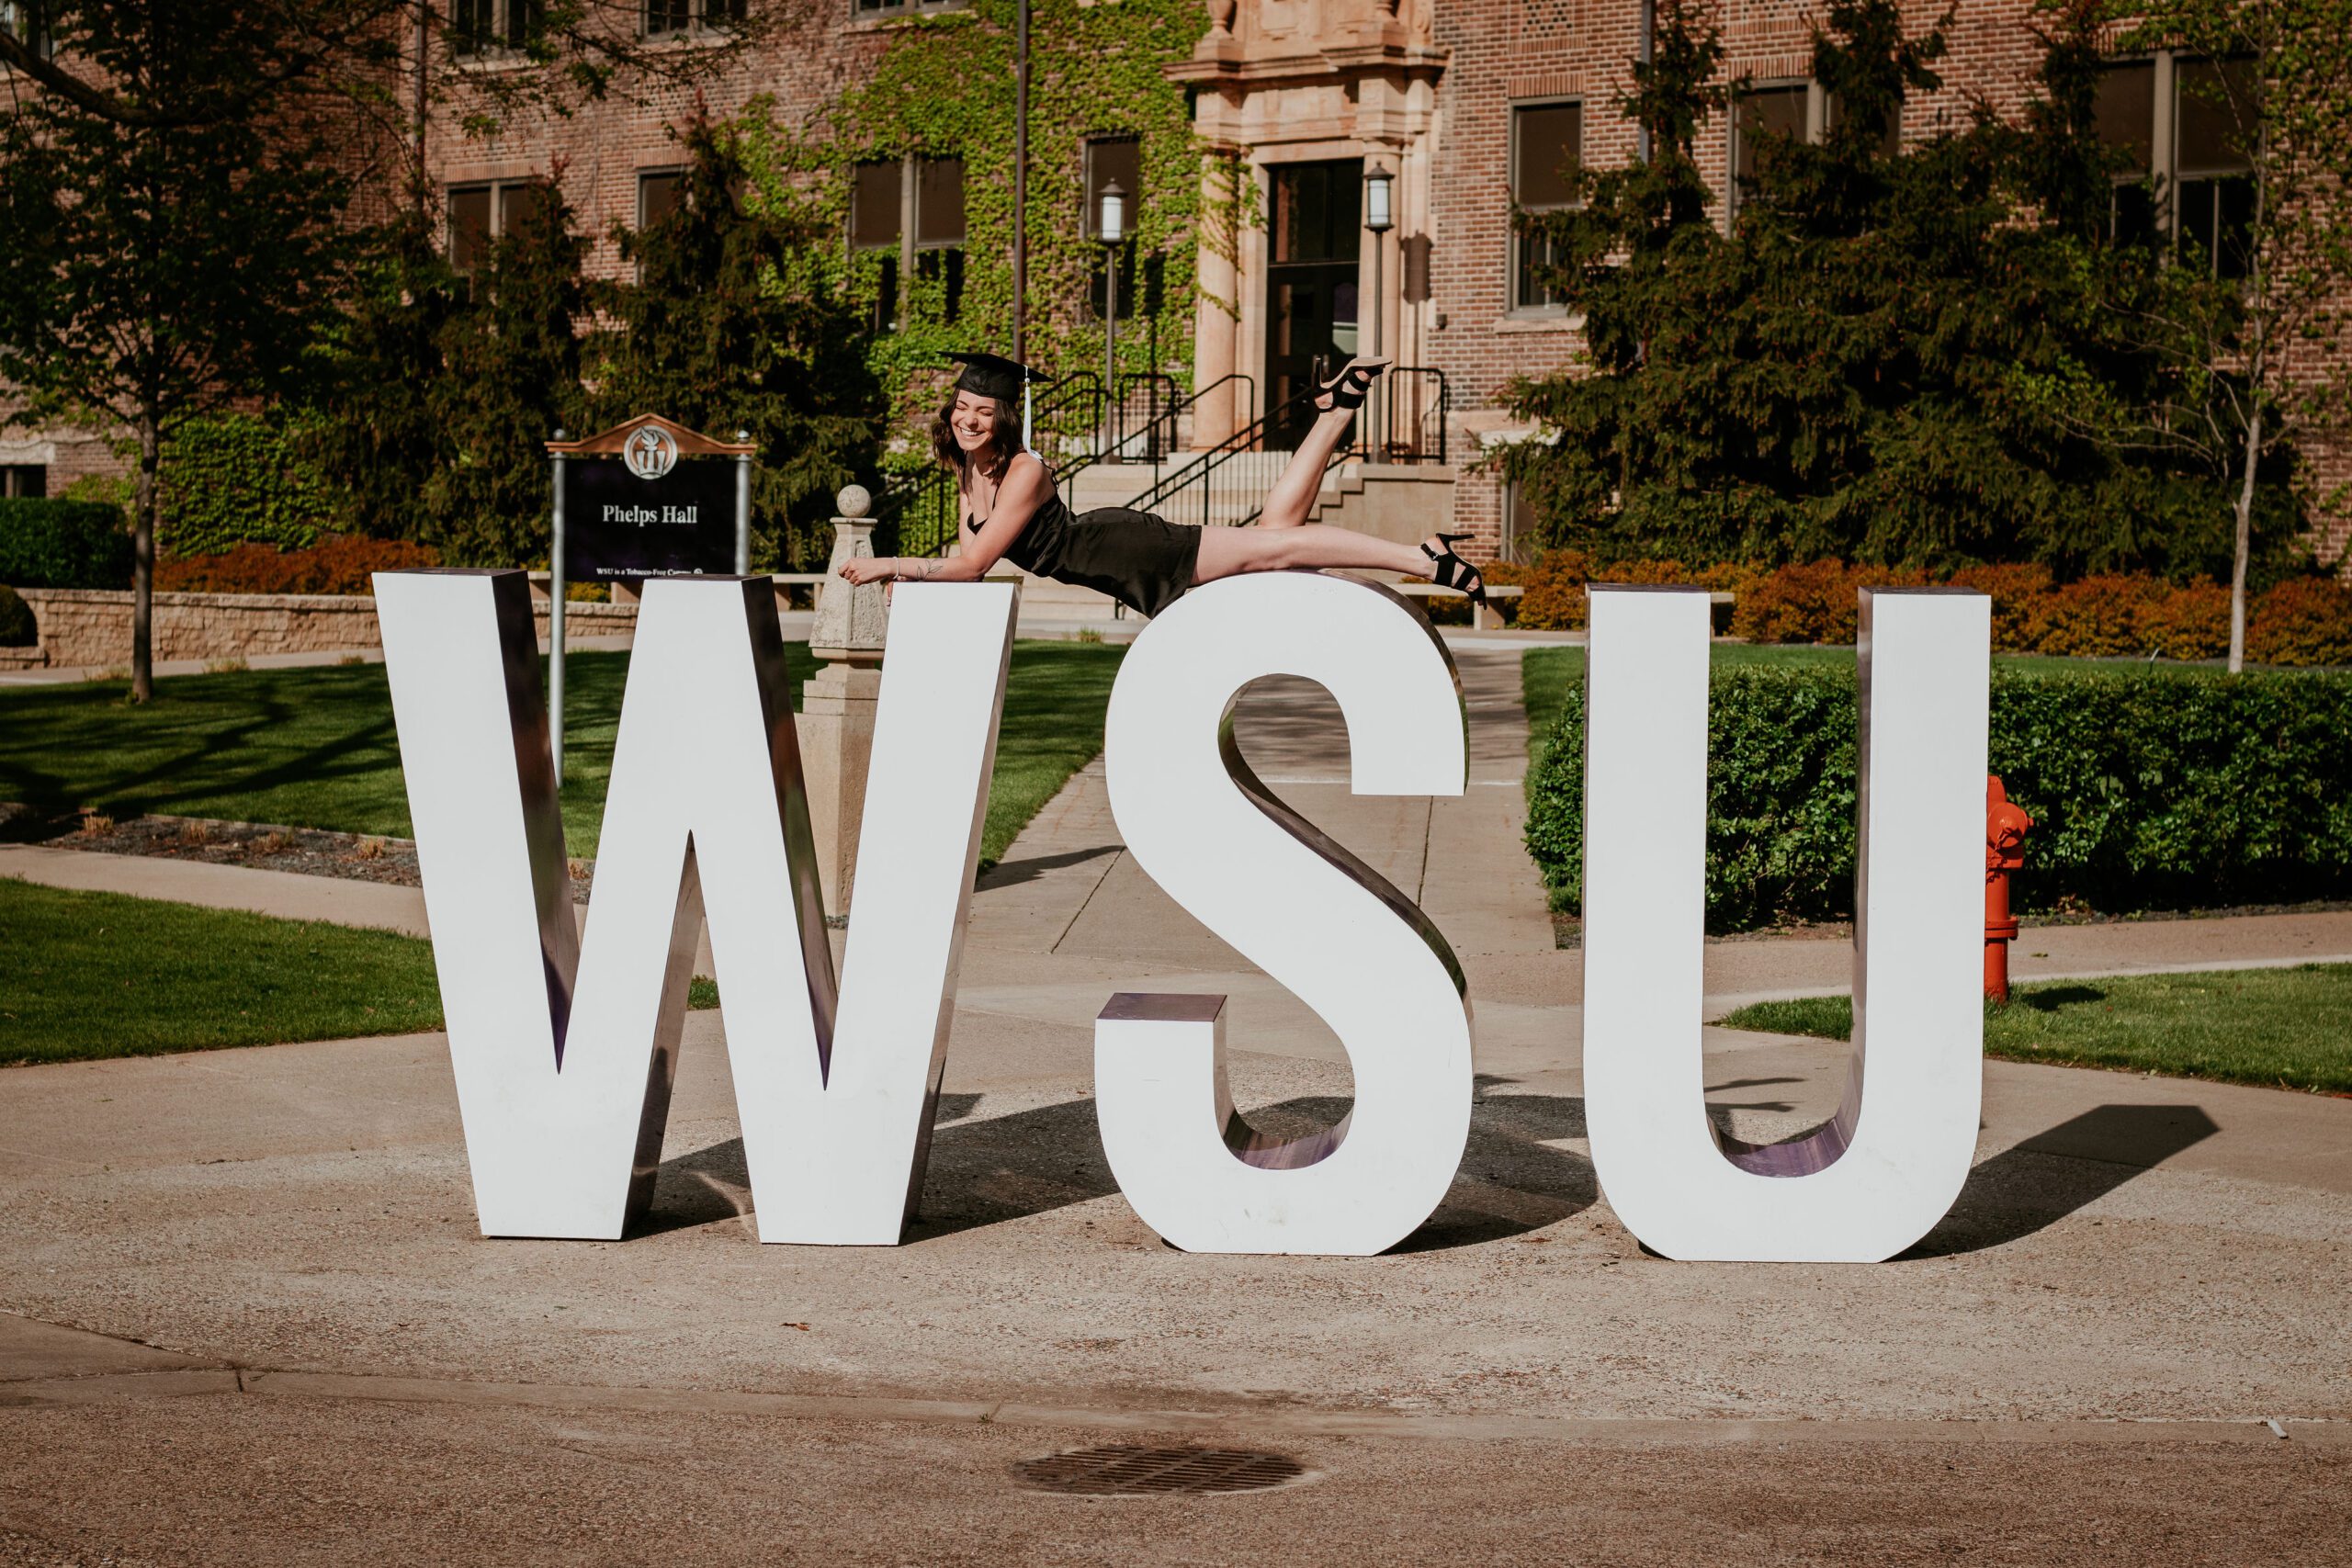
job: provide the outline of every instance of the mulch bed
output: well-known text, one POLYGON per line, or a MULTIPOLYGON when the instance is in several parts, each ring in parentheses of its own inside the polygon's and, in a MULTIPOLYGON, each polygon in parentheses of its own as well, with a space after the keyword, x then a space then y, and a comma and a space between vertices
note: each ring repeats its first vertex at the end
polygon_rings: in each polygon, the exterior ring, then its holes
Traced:
MULTIPOLYGON (((103 815, 71 812, 51 817, 16 803, 0 803, 0 841, 187 861, 410 886, 422 886, 414 841, 403 839, 301 828, 152 814, 119 822, 103 815)), ((574 902, 586 903, 594 863, 574 859, 571 863, 574 902)))

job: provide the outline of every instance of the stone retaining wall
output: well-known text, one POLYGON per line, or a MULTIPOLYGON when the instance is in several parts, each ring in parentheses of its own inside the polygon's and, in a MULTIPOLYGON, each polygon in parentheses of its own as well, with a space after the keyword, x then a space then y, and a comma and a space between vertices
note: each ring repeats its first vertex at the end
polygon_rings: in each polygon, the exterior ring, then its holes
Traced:
MULTIPOLYGON (((268 655, 373 650, 381 645, 372 596, 156 593, 153 597, 154 657, 160 661, 248 659, 268 655)), ((19 591, 37 623, 40 649, 51 667, 128 667, 130 656, 131 596, 129 592, 28 589, 19 591)), ((633 632, 637 607, 630 604, 575 603, 567 605, 567 637, 607 636, 633 632)), ((548 635, 548 600, 535 601, 539 634, 548 635)))

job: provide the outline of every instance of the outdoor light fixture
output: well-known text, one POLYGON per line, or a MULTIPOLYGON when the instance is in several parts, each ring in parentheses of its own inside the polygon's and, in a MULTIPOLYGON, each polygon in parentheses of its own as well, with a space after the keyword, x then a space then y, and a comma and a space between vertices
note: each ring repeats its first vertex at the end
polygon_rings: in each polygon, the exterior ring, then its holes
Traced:
POLYGON ((1118 461, 1114 426, 1116 398, 1115 348, 1119 248, 1125 238, 1124 226, 1127 192, 1114 180, 1106 181, 1100 193, 1099 239, 1104 247, 1105 294, 1104 299, 1105 355, 1102 388, 1103 453, 1105 462, 1118 461))
POLYGON ((1124 241, 1124 222, 1127 192, 1114 180, 1105 184, 1100 194, 1099 239, 1106 245, 1117 245, 1124 241))
MULTIPOLYGON (((1365 227, 1372 235, 1372 287, 1369 299, 1371 354, 1375 357, 1381 355, 1385 299, 1384 279, 1385 235, 1393 228, 1392 175, 1384 168, 1374 164, 1367 169, 1365 179, 1365 227)), ((1366 442, 1375 461, 1385 456, 1388 428, 1386 420, 1385 378, 1374 389, 1367 412, 1371 434, 1366 442)))

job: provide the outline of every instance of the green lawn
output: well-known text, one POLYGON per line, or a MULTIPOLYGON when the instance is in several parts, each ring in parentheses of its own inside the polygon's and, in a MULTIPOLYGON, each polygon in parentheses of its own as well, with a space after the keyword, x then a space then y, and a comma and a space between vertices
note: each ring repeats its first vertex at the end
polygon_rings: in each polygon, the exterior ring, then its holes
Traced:
MULTIPOLYGON (((62 890, 0 877, 0 950, 8 959, 0 975, 0 1066, 439 1030, 444 1018, 430 943, 396 933, 102 893, 62 890)), ((715 982, 697 976, 689 988, 690 1008, 718 1006, 715 982)))
MULTIPOLYGON (((1567 692, 1584 678, 1584 649, 1572 647, 1536 647, 1524 652, 1522 666, 1523 700, 1528 713, 1531 750, 1538 749, 1548 736, 1567 692)), ((1855 669, 1854 649, 1716 642, 1711 649, 1713 667, 1831 665, 1855 669)), ((2024 655, 1996 655, 1996 663, 2001 670, 2039 673, 2082 671, 2087 669, 2151 668, 2187 674, 2211 673, 2211 666, 2161 661, 2150 666, 2137 660, 2094 660, 2024 655)))
MULTIPOLYGON (((122 819, 147 811, 407 837, 411 829, 383 670, 376 664, 179 677, 159 682, 157 701, 139 707, 124 703, 120 682, 6 689, 0 697, 0 795, 53 812, 88 806, 122 819)), ((982 853, 990 863, 1064 780, 1100 750, 1102 716, 1122 649, 1107 645, 1023 642, 1016 645, 982 853)), ((625 653, 580 653, 567 660, 565 819, 571 853, 594 855, 627 666, 625 653)), ((805 643, 786 644, 795 693, 814 669, 805 643)))
MULTIPOLYGON (((1986 1054, 2011 1060, 2112 1068, 2340 1094, 2352 1093, 2352 964, 2310 964, 2290 968, 2145 976, 2018 985, 2008 1006, 1986 1005, 1986 1054)), ((1841 996, 1755 1004, 1722 1020, 1730 1028, 1850 1039, 1851 998, 1841 996)))
POLYGON ((430 945, 403 935, 99 893, 62 891, 0 878, 0 949, 7 957, 0 980, 0 1064, 8 1066, 432 1030, 441 1026, 441 1008, 430 945))

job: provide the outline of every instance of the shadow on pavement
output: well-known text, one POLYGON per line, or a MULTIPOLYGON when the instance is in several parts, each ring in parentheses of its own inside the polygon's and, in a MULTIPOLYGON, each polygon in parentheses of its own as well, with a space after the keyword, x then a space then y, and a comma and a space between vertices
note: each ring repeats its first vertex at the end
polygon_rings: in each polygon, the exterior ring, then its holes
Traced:
POLYGON ((1905 1259, 1942 1257, 1999 1246, 2031 1235, 2096 1201, 2139 1175, 2220 1131, 2201 1108, 2194 1106, 2109 1104, 2089 1110, 1974 1167, 1953 1209, 1922 1241, 1900 1256, 1905 1259))
MULTIPOLYGON (((921 1204, 906 1235, 910 1244, 1103 1198, 1119 1190, 1102 1154, 1093 1103, 1082 1099, 992 1118, 969 1120, 978 1096, 943 1094, 921 1204)), ((1464 1162, 1443 1205, 1396 1251, 1430 1251, 1499 1239, 1556 1223, 1591 1205, 1598 1194, 1590 1166, 1582 1156, 1546 1147, 1544 1142, 1584 1135, 1581 1100, 1549 1096, 1505 1095, 1481 1099, 1475 1104, 1464 1162)), ((662 1163, 650 1213, 632 1235, 650 1235, 741 1217, 751 1210, 742 1144, 736 1137, 662 1163)), ((1337 1097, 1302 1097, 1249 1111, 1250 1125, 1276 1136, 1295 1137, 1332 1124, 1349 1110, 1350 1101, 1337 1097)))
POLYGON ((1076 851, 1000 863, 978 876, 975 885, 977 891, 988 891, 1034 880, 1049 871, 1119 853, 1124 846, 1113 843, 1076 851))

